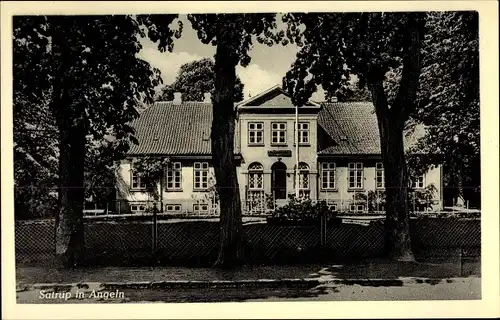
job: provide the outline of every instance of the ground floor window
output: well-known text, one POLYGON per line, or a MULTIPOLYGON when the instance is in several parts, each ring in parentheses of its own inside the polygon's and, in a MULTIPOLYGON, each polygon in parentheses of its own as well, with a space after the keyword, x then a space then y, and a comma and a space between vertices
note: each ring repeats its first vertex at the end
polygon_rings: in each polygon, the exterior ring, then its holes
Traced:
POLYGON ((410 179, 412 188, 417 189, 421 189, 425 187, 425 175, 423 174, 419 175, 417 175, 417 176, 410 179))
POLYGON ((147 210, 147 206, 144 204, 133 203, 129 205, 132 213, 142 213, 146 211, 147 210))
POLYGON ((353 212, 360 213, 365 211, 365 207, 364 204, 351 204, 350 207, 350 211, 353 212))
POLYGON ((208 189, 208 182, 209 167, 208 162, 195 162, 194 165, 194 190, 204 190, 208 189))
POLYGON ((309 199, 310 195, 310 187, 309 170, 309 166, 305 163, 299 163, 298 168, 298 179, 299 197, 309 199))
POLYGON ((352 162, 348 164, 349 180, 349 188, 352 189, 362 189, 363 187, 363 163, 359 162, 352 162))
POLYGON ((193 207, 193 211, 196 213, 208 213, 209 209, 209 205, 207 204, 194 204, 193 207))
POLYGON ((333 162, 325 163, 327 162, 323 163, 322 162, 321 169, 322 189, 328 190, 332 190, 336 188, 336 183, 335 185, 336 177, 336 164, 333 162))
POLYGON ((182 210, 182 205, 178 204, 169 204, 165 205, 165 211, 168 212, 181 212, 182 210))
POLYGON ((377 164, 376 162, 376 188, 379 189, 384 188, 384 169, 383 164, 382 162, 378 162, 377 164))

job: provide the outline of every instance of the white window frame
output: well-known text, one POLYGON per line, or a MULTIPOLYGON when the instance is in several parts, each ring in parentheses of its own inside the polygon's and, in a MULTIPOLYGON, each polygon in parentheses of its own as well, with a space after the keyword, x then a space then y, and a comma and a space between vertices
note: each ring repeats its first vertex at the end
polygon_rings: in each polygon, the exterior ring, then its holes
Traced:
POLYGON ((165 207, 165 212, 171 213, 174 212, 181 212, 182 210, 182 205, 180 204, 166 204, 165 207))
POLYGON ((182 189, 182 166, 180 162, 174 162, 168 164, 166 170, 166 178, 165 187, 167 191, 181 191, 182 189), (174 181, 177 179, 178 177, 178 181, 174 181))
MULTIPOLYGON (((298 137, 299 145, 310 145, 311 141, 310 140, 310 123, 308 122, 299 122, 297 128, 298 126, 298 137), (307 138, 307 141, 304 140, 304 138, 307 138)), ((296 138, 295 127, 296 122, 294 122, 294 142, 296 138)))
POLYGON ((133 165, 131 165, 131 174, 130 189, 133 190, 144 190, 146 189, 146 185, 142 183, 141 179, 137 174, 133 167, 133 165), (136 184, 136 186, 133 185, 136 184))
POLYGON ((353 190, 359 190, 363 189, 364 185, 364 167, 362 162, 349 162, 348 165, 348 189, 353 190), (354 173, 354 184, 351 184, 351 173, 354 173), (358 180, 360 181, 358 185, 358 180))
POLYGON ((376 189, 384 189, 385 187, 385 176, 384 167, 382 162, 378 162, 376 163, 375 172, 375 183, 376 189), (380 178, 380 182, 379 180, 380 178))
POLYGON ((360 213, 365 212, 365 205, 363 204, 355 203, 351 203, 350 206, 350 210, 351 212, 360 213))
POLYGON ((209 166, 208 162, 194 162, 193 169, 193 190, 196 191, 204 191, 208 189, 209 187, 209 166), (206 178, 206 181, 203 181, 204 178, 206 178))
POLYGON ((336 190, 336 163, 334 162, 323 162, 321 165, 321 186, 322 190, 336 190), (333 183, 332 180, 332 175, 333 177, 333 183), (325 181, 326 183, 326 188, 325 185, 325 181))
POLYGON ((310 177, 309 175, 310 171, 309 166, 307 163, 301 162, 298 167, 299 183, 299 191, 301 190, 305 190, 309 191, 310 189, 310 177), (308 185, 305 185, 304 181, 306 181, 308 185), (303 178, 306 177, 306 180, 303 178))
POLYGON ((193 205, 193 212, 196 213, 209 213, 209 204, 207 203, 196 203, 194 204, 193 205), (203 207, 206 207, 206 209, 203 209, 203 207))
POLYGON ((146 212, 146 211, 148 207, 146 204, 140 203, 130 203, 130 209, 132 213, 142 213, 146 212))
POLYGON ((254 162, 249 166, 248 171, 248 190, 253 191, 260 191, 264 189, 264 183, 263 168, 262 164, 258 163, 259 162, 254 162), (259 177, 261 182, 259 187, 259 185, 254 181, 258 181, 259 177))
POLYGON ((414 176, 411 180, 411 187, 414 189, 424 189, 425 187, 425 173, 420 175, 414 176))
POLYGON ((263 145, 264 143, 264 123, 262 122, 248 122, 248 145, 263 145), (260 141, 258 141, 258 133, 260 133, 260 141))
POLYGON ((285 122, 271 122, 271 144, 274 145, 286 145, 287 141, 287 123, 285 122), (275 136, 275 132, 276 133, 277 141, 274 140, 275 136), (283 141, 281 141, 281 138, 283 138, 283 141))

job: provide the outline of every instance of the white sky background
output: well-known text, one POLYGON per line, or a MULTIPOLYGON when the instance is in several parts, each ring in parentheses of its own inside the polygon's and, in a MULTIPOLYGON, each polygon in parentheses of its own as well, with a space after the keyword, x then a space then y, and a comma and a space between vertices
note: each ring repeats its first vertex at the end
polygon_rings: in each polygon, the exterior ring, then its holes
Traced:
MULTIPOLYGON (((250 52, 251 62, 246 68, 238 66, 236 71, 244 85, 244 95, 246 100, 250 95, 254 96, 267 89, 277 84, 281 84, 283 78, 293 62, 299 47, 289 44, 287 46, 277 45, 270 47, 255 41, 250 52)), ((215 47, 201 43, 186 16, 181 14, 180 19, 183 23, 182 35, 180 39, 175 39, 173 52, 169 52, 161 53, 157 48, 156 44, 146 38, 140 39, 144 49, 137 55, 142 59, 150 63, 153 67, 158 68, 161 72, 164 84, 171 84, 175 79, 182 64, 205 58, 213 58, 215 51, 215 47)), ((320 89, 310 98, 315 101, 324 101, 324 92, 320 89)))

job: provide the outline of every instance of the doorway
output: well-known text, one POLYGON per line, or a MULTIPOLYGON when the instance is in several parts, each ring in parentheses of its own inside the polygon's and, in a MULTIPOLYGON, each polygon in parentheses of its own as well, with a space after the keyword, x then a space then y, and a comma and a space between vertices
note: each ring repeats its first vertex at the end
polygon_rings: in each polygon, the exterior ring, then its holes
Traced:
POLYGON ((286 199, 286 172, 287 168, 285 164, 281 162, 277 162, 272 165, 271 170, 272 188, 274 199, 286 199))

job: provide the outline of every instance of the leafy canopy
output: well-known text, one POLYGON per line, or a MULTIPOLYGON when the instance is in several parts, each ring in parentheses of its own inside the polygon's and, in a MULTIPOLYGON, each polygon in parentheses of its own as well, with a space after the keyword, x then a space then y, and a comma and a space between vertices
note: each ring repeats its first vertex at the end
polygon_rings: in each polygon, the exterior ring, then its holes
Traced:
MULTIPOLYGON (((199 60, 187 63, 182 65, 176 78, 173 84, 163 87, 159 96, 155 100, 170 101, 174 99, 174 92, 178 92, 182 93, 182 101, 204 101, 204 93, 209 93, 214 94, 215 86, 215 82, 214 63, 213 59, 205 58, 199 60)), ((243 85, 239 77, 237 76, 234 95, 234 101, 238 102, 243 100, 243 85)))
MULTIPOLYGON (((423 15, 418 13, 290 13, 283 16, 283 20, 288 26, 287 33, 287 41, 295 43, 301 47, 296 59, 284 80, 284 88, 292 94, 294 103, 298 105, 303 105, 315 91, 318 85, 322 86, 326 93, 327 99, 348 85, 351 74, 356 75, 362 89, 368 81, 383 81, 387 73, 404 65, 411 66, 411 57, 408 53, 411 45, 406 30, 409 24, 415 24, 420 26, 423 15)), ((404 95, 402 91, 394 97, 393 101, 389 101, 389 105, 409 105, 394 113, 408 113, 408 109, 413 105, 413 96, 404 95)), ((405 88, 409 79, 403 79, 405 88)))

